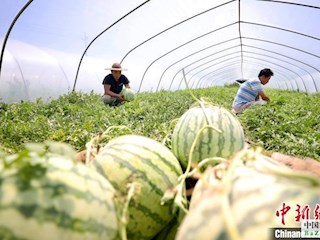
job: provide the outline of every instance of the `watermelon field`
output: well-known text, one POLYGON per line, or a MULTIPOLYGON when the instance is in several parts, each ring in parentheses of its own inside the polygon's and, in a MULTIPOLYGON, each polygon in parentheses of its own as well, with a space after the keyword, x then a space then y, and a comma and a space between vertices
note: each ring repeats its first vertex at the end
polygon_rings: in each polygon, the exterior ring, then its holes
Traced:
MULTIPOLYGON (((174 123, 191 105, 194 101, 186 89, 174 92, 164 91, 156 93, 140 93, 133 102, 129 102, 117 108, 112 108, 103 105, 99 95, 93 93, 89 94, 76 92, 61 96, 59 99, 46 103, 39 100, 35 102, 25 102, 0 105, 0 120, 1 124, 0 135, 0 150, 10 153, 18 152, 22 147, 24 143, 31 142, 56 141, 70 144, 77 151, 85 149, 85 144, 94 136, 112 126, 126 126, 126 131, 152 138, 160 142, 167 139, 166 144, 170 149, 170 141, 168 137, 172 132, 174 123)), ((238 117, 244 129, 246 138, 251 144, 261 146, 268 151, 276 151, 295 156, 312 158, 320 160, 320 93, 311 95, 301 92, 284 91, 267 89, 267 93, 273 99, 267 107, 258 107, 246 111, 238 117)), ((216 105, 230 109, 237 87, 216 87, 205 89, 193 90, 194 96, 206 98, 216 105)), ((110 133, 110 138, 119 135, 118 129, 110 133)))
MULTIPOLYGON (((267 105, 251 108, 238 115, 229 112, 238 85, 192 90, 168 91, 136 94, 133 100, 116 107, 105 106, 98 94, 75 92, 67 94, 46 103, 41 100, 0 105, 0 239, 54 240, 59 239, 91 240, 98 239, 144 240, 247 239, 270 239, 270 227, 283 227, 285 218, 276 213, 285 209, 285 204, 292 207, 297 204, 310 207, 317 215, 319 204, 320 178, 306 172, 296 171, 271 159, 271 153, 276 152, 302 159, 320 161, 320 95, 267 89, 267 93, 271 100, 267 105)), ((297 218, 293 210, 286 215, 286 225, 297 227, 297 218)))

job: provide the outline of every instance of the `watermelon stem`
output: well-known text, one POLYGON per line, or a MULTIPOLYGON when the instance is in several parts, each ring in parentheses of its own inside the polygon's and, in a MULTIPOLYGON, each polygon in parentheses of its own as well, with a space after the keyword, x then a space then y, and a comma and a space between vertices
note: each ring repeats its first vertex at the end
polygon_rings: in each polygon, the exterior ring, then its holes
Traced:
POLYGON ((130 131, 128 132, 132 132, 132 131, 128 126, 122 125, 118 125, 120 126, 111 126, 104 131, 99 133, 99 134, 86 143, 86 151, 85 164, 87 165, 89 162, 91 158, 92 155, 94 158, 99 151, 101 147, 103 147, 102 143, 106 144, 108 144, 101 141, 106 137, 107 137, 107 139, 111 138, 109 135, 110 132, 115 130, 123 130, 125 129, 130 131))
POLYGON ((209 117, 207 112, 205 110, 205 104, 209 105, 208 104, 208 103, 204 101, 201 100, 199 103, 202 110, 205 116, 207 122, 210 127, 219 133, 222 133, 222 130, 219 129, 214 126, 212 122, 210 117, 209 117))
POLYGON ((176 208, 177 206, 179 210, 180 209, 185 213, 189 212, 188 211, 188 206, 187 208, 188 203, 186 199, 185 184, 186 183, 182 182, 179 184, 178 185, 176 189, 177 190, 176 194, 176 197, 174 199, 174 205, 173 212, 174 214, 177 210, 176 208))
POLYGON ((223 219, 226 226, 227 231, 229 235, 231 240, 240 240, 241 238, 237 226, 236 222, 234 220, 232 210, 231 212, 230 196, 232 189, 232 177, 235 171, 238 166, 250 161, 254 161, 256 170, 261 170, 268 173, 273 174, 280 176, 292 178, 297 179, 297 178, 308 181, 314 186, 320 186, 320 179, 316 177, 306 173, 300 172, 296 172, 282 165, 275 161, 271 158, 262 154, 260 148, 254 150, 250 149, 245 149, 239 152, 231 159, 230 164, 225 176, 222 180, 221 190, 222 194, 222 207, 223 219))
POLYGON ((229 161, 227 159, 219 157, 213 157, 204 159, 199 163, 198 163, 197 167, 196 167, 191 171, 189 172, 188 177, 191 177, 198 173, 201 173, 200 169, 204 166, 209 163, 213 163, 210 165, 215 165, 221 163, 228 163, 229 161))
POLYGON ((135 193, 140 190, 140 185, 136 183, 133 182, 128 184, 128 188, 129 188, 128 192, 121 216, 120 223, 120 235, 122 240, 127 240, 127 233, 126 228, 128 224, 128 211, 130 202, 135 193))
POLYGON ((310 174, 302 172, 298 172, 291 170, 293 169, 288 168, 273 160, 273 159, 263 155, 256 153, 256 155, 257 163, 260 164, 263 169, 266 170, 272 174, 275 174, 286 177, 297 179, 297 178, 308 181, 313 186, 320 186, 320 179, 310 174))
MULTIPOLYGON (((208 128, 212 128, 212 126, 206 125, 205 125, 198 131, 196 136, 193 142, 189 152, 188 161, 187 166, 185 171, 178 179, 179 184, 177 186, 177 191, 174 202, 179 207, 186 213, 188 212, 186 199, 186 195, 185 188, 184 188, 186 180, 192 173, 191 168, 193 152, 194 152, 196 144, 200 137, 201 132, 205 130, 204 129, 208 128)), ((216 158, 216 160, 218 159, 220 158, 216 158)))
POLYGON ((185 180, 188 176, 191 170, 192 158, 195 148, 196 145, 200 137, 200 135, 204 130, 208 128, 212 128, 212 129, 216 130, 213 126, 209 125, 205 125, 198 131, 196 136, 192 144, 189 152, 188 161, 187 167, 184 175, 181 176, 183 176, 182 178, 185 182, 185 180))
MULTIPOLYGON (((255 167, 259 170, 265 171, 271 174, 297 179, 297 178, 308 181, 313 186, 320 186, 320 179, 317 177, 307 173, 295 171, 289 168, 274 160, 268 156, 264 154, 262 154, 262 148, 258 148, 254 150, 244 150, 245 155, 246 159, 242 161, 255 161, 255 167)), ((243 156, 238 157, 236 154, 236 158, 243 158, 244 154, 241 155, 243 156)))
POLYGON ((186 87, 188 91, 191 96, 195 101, 200 102, 200 101, 192 92, 188 85, 185 74, 184 68, 182 69, 183 77, 184 81, 186 85, 186 87))
POLYGON ((192 92, 188 85, 186 78, 184 69, 182 69, 183 77, 187 89, 192 98, 197 102, 198 102, 205 116, 206 120, 208 124, 209 125, 215 130, 220 133, 222 133, 222 131, 214 126, 212 123, 211 119, 208 116, 205 110, 205 105, 211 105, 211 104, 207 102, 202 98, 198 99, 192 92))
MULTIPOLYGON (((231 209, 231 205, 229 199, 228 193, 230 190, 230 186, 228 187, 225 188, 227 189, 223 189, 225 192, 225 194, 223 194, 222 207, 223 214, 225 217, 224 216, 224 221, 226 225, 227 230, 231 240, 241 240, 241 238, 235 222, 233 219, 234 219, 231 209)), ((229 181, 228 185, 231 185, 229 181)))
POLYGON ((239 240, 241 239, 240 234, 238 230, 236 222, 234 221, 234 217, 231 208, 230 197, 229 197, 232 191, 232 177, 234 173, 236 168, 237 168, 241 161, 239 161, 247 151, 248 150, 243 150, 237 153, 234 158, 230 161, 229 168, 227 169, 225 177, 221 179, 222 183, 221 187, 222 197, 222 210, 223 220, 225 224, 230 239, 235 240, 239 240))
MULTIPOLYGON (((166 145, 167 140, 168 140, 172 133, 171 130, 168 131, 168 132, 162 141, 162 144, 165 145, 166 145)), ((174 126, 179 119, 180 118, 176 118, 172 120, 170 124, 169 129, 172 129, 174 128, 174 126)))

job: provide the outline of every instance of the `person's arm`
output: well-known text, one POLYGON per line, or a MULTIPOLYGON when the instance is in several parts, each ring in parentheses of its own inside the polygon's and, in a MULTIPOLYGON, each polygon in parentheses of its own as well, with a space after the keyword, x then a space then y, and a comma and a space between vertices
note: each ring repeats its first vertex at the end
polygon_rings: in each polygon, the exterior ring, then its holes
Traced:
POLYGON ((106 95, 110 95, 108 96, 114 97, 120 100, 124 100, 123 96, 120 94, 115 93, 110 90, 111 85, 109 84, 104 84, 104 94, 106 95))
POLYGON ((130 83, 128 79, 125 75, 122 75, 123 79, 123 81, 125 88, 130 88, 129 82, 130 83))
POLYGON ((259 95, 262 99, 262 100, 266 101, 270 101, 269 97, 262 91, 258 92, 258 97, 259 95))

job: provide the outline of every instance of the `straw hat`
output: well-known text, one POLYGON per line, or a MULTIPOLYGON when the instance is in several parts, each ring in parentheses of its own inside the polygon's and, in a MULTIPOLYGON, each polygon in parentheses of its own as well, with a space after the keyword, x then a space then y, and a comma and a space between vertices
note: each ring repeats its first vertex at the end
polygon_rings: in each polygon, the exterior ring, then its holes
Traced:
POLYGON ((122 68, 120 63, 115 63, 110 67, 112 68, 105 68, 105 70, 109 70, 122 71, 126 71, 127 69, 126 68, 122 68))

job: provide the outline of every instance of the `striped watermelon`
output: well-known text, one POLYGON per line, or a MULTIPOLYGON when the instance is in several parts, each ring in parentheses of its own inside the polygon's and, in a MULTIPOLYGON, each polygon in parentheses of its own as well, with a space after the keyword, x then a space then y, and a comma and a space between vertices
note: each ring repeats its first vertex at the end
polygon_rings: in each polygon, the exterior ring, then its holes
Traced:
POLYGON ((175 240, 175 238, 178 228, 180 224, 180 223, 176 217, 174 218, 169 223, 169 224, 158 233, 152 240, 175 240))
POLYGON ((0 158, 2 164, 0 174, 0 239, 49 240, 65 239, 80 240, 109 239, 115 239, 118 235, 118 227, 115 206, 113 199, 115 191, 111 184, 102 176, 96 172, 82 164, 76 164, 67 157, 56 154, 48 154, 32 152, 28 149, 18 154, 0 158))
POLYGON ((109 180, 119 194, 123 196, 127 195, 129 185, 134 183, 139 186, 138 192, 136 190, 132 199, 131 199, 128 211, 129 213, 127 229, 127 233, 128 239, 150 239, 156 235, 173 217, 172 208, 170 204, 161 205, 161 200, 166 190, 174 188, 178 182, 178 177, 183 173, 179 162, 170 150, 160 143, 152 139, 146 137, 134 135, 125 135, 113 139, 101 149, 90 165, 109 180))
POLYGON ((123 88, 123 89, 120 94, 123 95, 125 100, 128 101, 133 101, 135 97, 135 92, 130 88, 123 88))
POLYGON ((243 129, 239 121, 227 110, 221 107, 205 104, 203 108, 199 106, 192 107, 180 117, 174 129, 172 137, 172 150, 183 166, 186 167, 188 162, 190 151, 193 143, 200 129, 207 125, 211 122, 213 126, 221 131, 221 133, 211 128, 207 128, 202 131, 196 144, 192 156, 192 161, 198 163, 205 158, 214 157, 219 157, 228 158, 239 151, 244 148, 244 134, 243 129))
POLYGON ((251 240, 258 239, 265 240, 274 239, 271 235, 271 228, 300 227, 300 223, 296 221, 298 203, 302 208, 307 205, 310 207, 310 219, 314 217, 313 213, 320 201, 320 180, 310 175, 302 175, 299 177, 290 169, 276 164, 268 157, 258 154, 256 155, 256 159, 248 160, 257 153, 250 151, 241 159, 234 159, 222 180, 217 177, 216 167, 212 168, 208 168, 196 185, 191 199, 189 211, 181 224, 176 238, 177 240, 212 239, 244 239, 251 240), (282 224, 281 209, 283 209, 283 204, 292 208, 284 215, 285 225, 282 224), (280 211, 280 216, 276 215, 276 211, 280 211))

